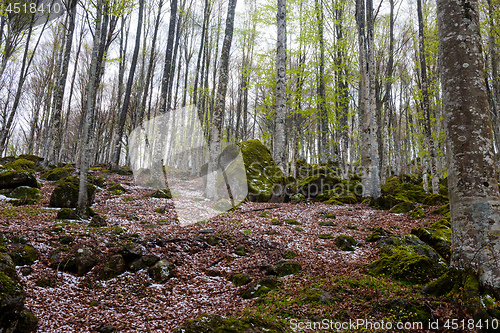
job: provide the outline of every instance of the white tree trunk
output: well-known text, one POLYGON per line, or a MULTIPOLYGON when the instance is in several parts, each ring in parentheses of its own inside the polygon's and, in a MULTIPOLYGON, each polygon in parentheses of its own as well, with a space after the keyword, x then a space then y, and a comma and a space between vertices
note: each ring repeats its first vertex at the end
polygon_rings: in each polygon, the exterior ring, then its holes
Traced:
POLYGON ((280 168, 286 173, 285 136, 285 122, 287 114, 286 87, 285 75, 286 73, 286 0, 278 0, 277 11, 277 66, 276 89, 276 100, 275 135, 273 153, 273 158, 280 168))

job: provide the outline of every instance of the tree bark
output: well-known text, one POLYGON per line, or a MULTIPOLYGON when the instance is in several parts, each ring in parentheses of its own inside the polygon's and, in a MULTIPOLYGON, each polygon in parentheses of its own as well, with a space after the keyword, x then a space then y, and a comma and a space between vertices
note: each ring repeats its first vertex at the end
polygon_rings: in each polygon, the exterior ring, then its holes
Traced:
POLYGON ((278 0, 277 11, 277 57, 276 96, 275 136, 273 153, 273 157, 279 168, 285 172, 286 172, 285 139, 285 122, 287 114, 286 81, 286 0, 278 0))
POLYGON ((500 291, 500 198, 498 184, 498 169, 495 162, 491 124, 488 113, 488 104, 485 86, 481 39, 479 27, 479 12, 477 0, 450 1, 444 0, 437 0, 437 14, 439 33, 442 84, 446 126, 446 147, 452 234, 452 265, 460 269, 473 268, 478 274, 482 284, 500 291))
POLYGON ((426 133, 430 156, 430 166, 432 186, 432 192, 435 194, 439 193, 439 179, 437 174, 436 159, 436 151, 433 137, 432 136, 432 132, 430 120, 430 109, 428 87, 428 81, 425 54, 425 46, 424 41, 422 9, 422 0, 417 0, 417 7, 419 26, 419 50, 421 71, 423 108, 425 121, 425 133, 426 133))

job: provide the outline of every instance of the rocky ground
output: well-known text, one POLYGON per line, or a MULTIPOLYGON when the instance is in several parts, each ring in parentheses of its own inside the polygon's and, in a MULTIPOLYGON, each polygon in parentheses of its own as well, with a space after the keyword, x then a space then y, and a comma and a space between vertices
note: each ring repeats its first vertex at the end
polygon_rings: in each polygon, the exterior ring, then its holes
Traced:
MULTIPOLYGON (((307 322, 328 319, 340 322, 356 318, 375 320, 410 321, 423 318, 430 319, 465 318, 460 309, 451 304, 420 293, 421 284, 368 275, 368 266, 380 258, 377 243, 366 240, 375 227, 381 227, 396 236, 408 234, 412 229, 431 225, 441 216, 430 214, 436 207, 425 207, 425 217, 415 220, 407 214, 395 214, 371 208, 365 204, 337 205, 304 202, 293 204, 245 203, 235 210, 185 227, 177 220, 172 200, 151 197, 154 190, 136 186, 133 177, 94 170, 94 176, 104 176, 107 185, 97 189, 93 211, 105 219, 105 226, 91 228, 89 220, 57 220, 57 209, 47 207, 56 182, 41 180, 43 198, 38 204, 15 207, 5 201, 0 202, 0 231, 5 237, 4 250, 12 253, 30 245, 36 250, 36 260, 16 267, 26 294, 25 307, 38 318, 38 332, 103 332, 115 330, 121 332, 171 332, 185 322, 206 313, 243 318, 258 316, 279 325, 281 331, 292 332, 292 320, 307 322), (258 298, 246 299, 242 297, 255 283, 270 274, 270 269, 284 258, 298 264, 291 274, 284 276, 279 271, 276 285, 268 289, 274 289, 258 298), (168 261, 169 276, 156 277, 146 265, 131 267, 148 255, 155 260, 168 261), (91 250, 94 262, 81 272, 71 266, 79 249, 91 250), (343 251, 335 238, 340 235, 352 236, 355 241, 353 251, 343 251), (114 183, 121 184, 125 191, 117 192, 108 185, 114 183), (110 263, 110 258, 117 255, 122 258, 119 264, 110 263), (244 275, 242 282, 232 278, 237 274, 247 274, 249 283, 244 275)), ((193 191, 191 200, 195 201, 202 194, 193 191)))

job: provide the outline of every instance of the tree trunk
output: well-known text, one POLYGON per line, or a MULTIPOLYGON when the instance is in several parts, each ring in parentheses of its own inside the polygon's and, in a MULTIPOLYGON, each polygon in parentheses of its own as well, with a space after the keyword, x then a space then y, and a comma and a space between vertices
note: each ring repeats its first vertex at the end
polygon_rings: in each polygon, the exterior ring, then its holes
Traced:
POLYGON ((498 296, 500 290, 500 266, 498 261, 500 257, 500 197, 498 185, 498 170, 494 156, 492 133, 488 112, 488 104, 485 86, 479 19, 478 0, 455 1, 437 0, 437 14, 439 33, 442 84, 446 126, 446 146, 452 234, 452 265, 460 269, 473 268, 479 275, 480 281, 483 285, 495 288, 498 296))
POLYGON ((423 30, 422 3, 421 5, 422 0, 417 0, 417 7, 419 26, 419 46, 420 60, 422 84, 422 93, 425 124, 425 129, 430 156, 430 166, 432 186, 432 190, 434 194, 439 193, 439 179, 437 174, 436 159, 436 154, 430 121, 430 110, 428 88, 428 82, 425 55, 425 50, 423 30))
POLYGON ((287 114, 286 85, 286 0, 278 0, 277 11, 277 57, 276 98, 275 135, 273 154, 273 158, 281 170, 286 171, 285 140, 285 122, 287 114))
POLYGON ((320 0, 315 0, 315 9, 317 18, 318 30, 318 36, 320 48, 319 71, 319 80, 317 90, 319 98, 318 104, 320 124, 320 145, 318 146, 320 149, 320 162, 325 162, 329 159, 327 138, 328 134, 328 116, 326 106, 325 77, 325 62, 324 29, 323 25, 324 23, 323 11, 322 10, 323 4, 320 4, 320 0))
POLYGON ((206 197, 213 199, 217 199, 216 174, 215 172, 218 168, 218 157, 221 151, 222 131, 225 107, 225 99, 227 90, 227 86, 229 78, 229 59, 233 35, 235 10, 237 0, 229 0, 225 31, 225 36, 221 53, 219 72, 219 80, 216 100, 214 110, 213 118, 211 126, 211 132, 209 146, 209 163, 206 192, 206 197))
POLYGON ((128 111, 130 100, 131 93, 134 80, 135 71, 140 47, 140 41, 141 37, 143 16, 144 0, 139 0, 139 10, 137 23, 136 38, 134 50, 132 58, 131 66, 127 82, 126 90, 122 107, 120 114, 119 121, 116 128, 116 133, 115 138, 113 155, 111 161, 111 163, 117 166, 119 165, 120 156, 121 150, 121 144, 125 122, 128 111))

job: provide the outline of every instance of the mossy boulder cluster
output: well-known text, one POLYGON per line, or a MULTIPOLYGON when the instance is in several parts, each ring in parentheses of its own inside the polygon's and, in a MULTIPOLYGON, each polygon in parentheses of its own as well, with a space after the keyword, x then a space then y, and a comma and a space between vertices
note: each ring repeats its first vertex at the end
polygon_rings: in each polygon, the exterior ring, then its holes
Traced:
POLYGON ((24 304, 26 296, 16 271, 14 263, 9 255, 5 253, 0 253, 0 332, 10 332, 27 333, 35 331, 38 321, 35 316, 24 308, 24 304))
POLYGON ((2 158, 0 160, 0 188, 1 193, 11 198, 10 202, 15 205, 36 204, 43 199, 38 183, 35 176, 35 170, 39 170, 41 168, 40 164, 43 159, 32 155, 22 155, 16 158, 11 156, 2 158))
POLYGON ((266 320, 259 317, 250 316, 239 319, 235 318, 229 318, 212 314, 205 314, 200 317, 188 321, 174 331, 174 333, 200 333, 204 332, 208 333, 213 332, 253 332, 284 333, 286 332, 285 328, 277 324, 277 323, 266 320))
POLYGON ((422 218, 426 213, 423 207, 416 207, 418 203, 428 206, 446 205, 449 201, 447 196, 447 189, 444 185, 440 185, 441 189, 439 194, 431 194, 424 191, 422 184, 422 180, 418 178, 406 175, 402 175, 399 177, 391 177, 387 179, 385 184, 381 186, 382 196, 376 199, 370 199, 370 206, 378 209, 389 210, 393 213, 405 213, 412 212, 411 216, 416 219, 422 218))
POLYGON ((423 283, 428 282, 444 273, 448 267, 446 261, 440 256, 438 252, 414 235, 409 234, 402 237, 391 236, 378 241, 377 246, 380 250, 380 254, 381 258, 370 265, 369 270, 370 274, 377 276, 388 276, 400 280, 407 281, 413 283, 423 283))
POLYGON ((447 260, 449 260, 451 255, 451 229, 447 220, 445 218, 444 221, 440 220, 434 224, 429 228, 424 227, 412 229, 411 233, 435 249, 441 256, 447 260))

